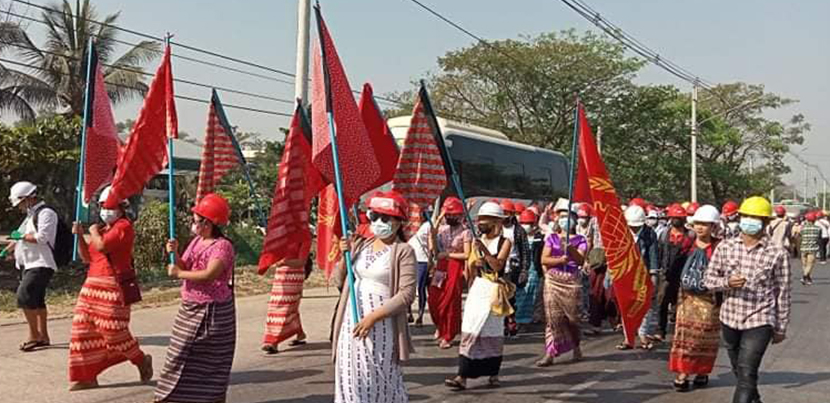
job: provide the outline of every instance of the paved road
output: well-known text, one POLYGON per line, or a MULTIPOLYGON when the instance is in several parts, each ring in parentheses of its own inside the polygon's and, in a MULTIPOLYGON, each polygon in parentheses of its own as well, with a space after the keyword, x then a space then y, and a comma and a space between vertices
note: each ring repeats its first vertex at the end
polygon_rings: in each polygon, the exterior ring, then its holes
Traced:
MULTIPOLYGON (((734 382, 724 353, 719 357, 710 388, 679 395, 670 388, 672 376, 666 369, 667 347, 651 352, 617 352, 613 347, 620 336, 610 334, 588 339, 584 348, 587 360, 579 363, 565 363, 541 370, 531 366, 542 352, 543 335, 533 332, 508 342, 502 374, 503 386, 500 390, 485 389, 480 382, 470 381, 471 390, 461 393, 447 391, 441 382, 456 370, 456 350, 439 351, 430 340, 431 326, 416 330, 415 344, 418 351, 404 371, 412 402, 537 402, 632 403, 730 402, 734 382)), ((266 357, 257 350, 262 336, 266 299, 263 295, 238 300, 238 341, 228 402, 263 403, 302 402, 330 402, 333 388, 333 372, 329 360, 328 326, 335 296, 323 288, 308 291, 302 305, 303 321, 310 338, 309 345, 266 357)), ((0 324, 0 402, 149 402, 152 397, 152 386, 139 385, 137 371, 131 365, 123 364, 107 371, 98 379, 103 387, 92 391, 66 393, 69 320, 58 320, 50 323, 54 346, 47 350, 25 354, 17 351, 16 346, 25 336, 25 327, 18 324, 0 324)), ((794 313, 789 339, 784 344, 772 347, 765 360, 762 377, 764 402, 830 403, 830 269, 829 265, 817 267, 816 284, 809 288, 794 285, 794 313)), ((154 356, 157 373, 163 362, 170 328, 177 307, 138 310, 134 315, 132 327, 146 352, 154 356)))

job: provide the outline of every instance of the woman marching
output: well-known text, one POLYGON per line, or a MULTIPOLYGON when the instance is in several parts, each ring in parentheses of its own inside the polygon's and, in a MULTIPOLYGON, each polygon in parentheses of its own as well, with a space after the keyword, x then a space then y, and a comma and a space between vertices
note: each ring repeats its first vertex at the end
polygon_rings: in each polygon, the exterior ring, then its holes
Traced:
POLYGON ((168 253, 175 253, 175 263, 168 266, 168 273, 173 278, 182 279, 182 303, 174 322, 167 358, 155 391, 155 402, 225 402, 234 353, 236 337, 236 322, 232 278, 235 255, 233 245, 221 232, 220 227, 229 224, 230 208, 226 200, 217 194, 208 194, 202 198, 192 210, 193 214, 191 232, 195 235, 182 256, 178 255, 178 241, 172 238, 167 244, 168 253))
POLYGON ((706 205, 699 208, 693 216, 694 230, 696 237, 693 248, 686 262, 681 279, 681 289, 678 302, 674 336, 670 354, 669 369, 677 374, 673 385, 678 392, 687 392, 690 388, 689 376, 696 375, 692 382, 698 387, 705 387, 708 383, 708 376, 712 371, 718 352, 720 340, 720 322, 719 317, 720 309, 717 296, 712 292, 707 291, 701 284, 709 259, 720 241, 712 236, 712 231, 720 218, 716 206, 706 205))
POLYGON ((302 296, 303 286, 306 276, 306 265, 310 262, 308 258, 310 247, 310 240, 297 245, 297 252, 288 256, 298 256, 298 258, 284 259, 276 263, 276 268, 269 300, 266 321, 266 329, 262 349, 269 355, 279 353, 278 344, 292 337, 297 336, 294 340, 290 342, 288 346, 298 346, 306 344, 306 335, 302 327, 299 308, 302 296))
POLYGON ((403 232, 408 215, 406 201, 396 192, 378 192, 368 202, 370 225, 373 236, 367 239, 357 238, 351 246, 349 241, 341 241, 341 250, 352 250, 352 266, 355 277, 354 285, 360 319, 353 318, 349 287, 346 283, 346 270, 344 262, 340 262, 333 274, 336 283, 342 290, 335 318, 332 353, 335 364, 335 403, 381 401, 395 403, 408 402, 408 395, 403 379, 401 363, 407 360, 413 351, 407 318, 407 309, 415 299, 416 279, 416 261, 413 249, 404 241, 403 232))
MULTIPOLYGON (((137 289, 132 259, 135 234, 132 223, 125 215, 125 209, 130 203, 124 199, 114 210, 100 208, 100 217, 104 224, 93 224, 89 230, 89 241, 85 238, 81 223, 74 223, 73 233, 78 235, 78 251, 83 263, 89 263, 89 271, 76 303, 72 325, 69 358, 70 392, 98 387, 97 376, 108 368, 128 360, 138 368, 141 382, 148 383, 153 376, 152 357, 142 352, 129 330, 132 297, 137 289), (133 287, 132 292, 124 292, 123 286, 133 287)), ((99 205, 105 202, 111 190, 107 186, 98 198, 99 205)))
POLYGON ((438 228, 436 237, 430 237, 430 248, 438 258, 436 270, 432 277, 432 281, 428 293, 428 303, 431 316, 436 328, 435 338, 439 341, 439 348, 448 349, 452 347, 452 342, 461 331, 462 307, 462 294, 465 265, 470 252, 471 233, 462 224, 463 206, 460 199, 453 197, 448 197, 443 204, 441 215, 445 223, 438 228))
POLYGON ((541 262, 542 251, 544 247, 544 237, 536 224, 537 220, 536 214, 531 210, 525 210, 520 214, 519 222, 526 232, 531 251, 530 255, 531 259, 529 267, 528 280, 524 287, 516 289, 516 322, 521 326, 525 326, 531 324, 533 320, 533 316, 541 280, 543 273, 541 262))
POLYGON ((477 218, 478 230, 482 235, 475 242, 471 255, 468 276, 472 283, 465 303, 462 324, 462 332, 459 356, 459 366, 457 376, 445 380, 445 385, 458 391, 466 389, 466 380, 486 376, 490 387, 500 387, 500 382, 498 377, 503 357, 504 333, 504 317, 513 312, 508 302, 515 291, 515 287, 501 278, 512 247, 511 242, 502 235, 502 223, 505 215, 501 206, 493 202, 486 202, 479 209, 477 218))
POLYGON ((561 198, 553 209, 558 217, 556 226, 557 231, 547 237, 541 259, 545 269, 544 298, 546 317, 545 342, 545 355, 535 364, 539 367, 546 367, 554 364, 554 359, 572 350, 575 362, 583 358, 580 346, 580 318, 581 290, 580 269, 584 263, 584 258, 587 248, 587 240, 576 232, 577 215, 569 210, 569 201, 561 198), (565 247, 566 238, 569 238, 567 247, 565 247))

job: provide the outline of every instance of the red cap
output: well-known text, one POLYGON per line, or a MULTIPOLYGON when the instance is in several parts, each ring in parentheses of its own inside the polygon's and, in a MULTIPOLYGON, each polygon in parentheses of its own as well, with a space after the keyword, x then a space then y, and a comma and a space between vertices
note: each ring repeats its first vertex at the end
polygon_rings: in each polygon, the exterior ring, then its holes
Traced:
POLYGON ((525 204, 520 202, 516 202, 518 203, 515 203, 515 211, 520 214, 526 210, 527 208, 525 204))
POLYGON ((369 200, 367 204, 370 211, 381 214, 385 214, 390 216, 394 216, 405 220, 408 216, 408 207, 406 201, 398 192, 392 191, 386 192, 376 192, 369 200))
POLYGON ((507 199, 505 199, 501 201, 501 206, 505 214, 506 213, 514 213, 516 212, 516 208, 513 202, 507 199))
POLYGON ((774 210, 776 215, 781 216, 785 215, 786 214, 786 210, 784 206, 778 205, 779 206, 775 206, 774 210))
POLYGON ((735 201, 730 200, 725 203, 722 208, 722 215, 726 217, 732 216, 738 212, 739 206, 735 201))
POLYGON ((591 215, 591 207, 589 204, 585 203, 579 206, 577 213, 578 217, 590 217, 591 215))
POLYGON ((629 205, 636 205, 641 207, 644 209, 646 208, 647 204, 647 203, 644 199, 640 198, 634 198, 629 201, 629 205))
POLYGON ((463 205, 460 199, 456 197, 448 197, 444 202, 442 208, 444 214, 453 215, 459 215, 463 214, 463 205))
POLYGON ((805 217, 806 217, 807 221, 814 222, 815 222, 817 218, 815 212, 808 212, 805 217))
POLYGON ((689 216, 693 216, 699 207, 700 206, 699 203, 695 202, 691 203, 690 203, 686 210, 687 215, 689 216))
POLYGON ((215 193, 211 193, 204 196, 191 211, 196 214, 208 220, 215 225, 223 226, 228 224, 230 216, 230 207, 227 201, 221 196, 215 193))
POLYGON ((687 217, 687 211, 681 206, 677 204, 673 204, 668 207, 667 212, 667 217, 672 218, 683 218, 687 217))
POLYGON ((537 215, 532 211, 534 210, 526 209, 520 214, 519 221, 520 224, 531 224, 536 223, 537 219, 537 215))

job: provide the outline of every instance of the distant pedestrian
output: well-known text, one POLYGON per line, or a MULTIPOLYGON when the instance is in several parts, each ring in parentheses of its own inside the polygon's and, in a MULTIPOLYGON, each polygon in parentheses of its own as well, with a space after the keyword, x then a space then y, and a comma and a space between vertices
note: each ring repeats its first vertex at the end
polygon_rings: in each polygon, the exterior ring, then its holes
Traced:
POLYGON ((541 280, 544 274, 541 262, 541 258, 544 245, 544 238, 536 224, 537 220, 536 214, 531 210, 524 210, 519 217, 519 223, 527 234, 528 240, 530 247, 530 265, 528 273, 528 279, 526 283, 523 287, 517 287, 516 296, 516 311, 515 315, 516 321, 521 327, 532 323, 534 311, 539 294, 541 280))
POLYGON ((121 201, 115 209, 106 209, 102 206, 109 195, 110 187, 105 187, 99 198, 101 224, 94 224, 89 229, 89 243, 84 235, 82 225, 75 222, 73 231, 79 238, 78 251, 83 262, 89 264, 87 277, 78 296, 73 317, 69 350, 69 368, 70 392, 98 387, 97 376, 110 367, 127 360, 138 368, 141 382, 148 383, 153 375, 152 357, 140 350, 138 343, 129 330, 132 303, 136 302, 138 289, 135 270, 132 265, 135 234, 132 223, 126 215, 125 209, 129 204, 128 200, 121 201))
POLYGON ((770 241, 777 246, 784 248, 795 256, 797 246, 794 241, 797 232, 795 222, 788 216, 784 206, 779 205, 774 207, 775 217, 766 228, 767 235, 770 237, 770 241))
POLYGON ((332 356, 335 363, 335 403, 356 402, 380 402, 400 403, 409 402, 401 365, 414 352, 407 322, 407 309, 415 299, 417 274, 415 254, 412 247, 405 242, 403 233, 408 215, 406 201, 396 192, 378 192, 368 200, 368 215, 373 236, 368 239, 358 238, 354 243, 347 241, 341 242, 341 251, 352 251, 352 266, 355 277, 354 287, 360 318, 354 318, 349 287, 346 283, 346 268, 344 262, 340 262, 333 274, 335 281, 342 289, 337 310, 334 330, 332 356))
MULTIPOLYGON (((530 264, 530 248, 527 235, 523 228, 519 225, 515 204, 511 201, 506 199, 501 202, 502 208, 506 216, 503 223, 503 235, 513 245, 505 272, 505 279, 511 282, 519 288, 523 288, 528 279, 528 272, 530 264)), ((505 319, 505 331, 508 336, 515 337, 518 332, 518 325, 515 319, 515 315, 508 315, 505 319)), ((515 305, 515 299, 510 300, 511 305, 515 305)))
POLYGON ((826 214, 822 209, 817 212, 817 219, 816 223, 821 229, 821 237, 819 241, 819 260, 822 265, 827 263, 827 256, 828 252, 827 248, 830 241, 830 222, 826 214))
POLYGON ((757 403, 761 401, 758 389, 758 374, 763 357, 770 342, 776 344, 785 341, 790 317, 791 301, 790 265, 786 251, 773 243, 765 235, 764 228, 772 217, 772 205, 763 197, 751 197, 744 201, 739 209, 742 237, 722 242, 715 251, 705 273, 704 286, 711 291, 725 293, 720 315, 723 337, 737 383, 733 396, 732 403, 757 403))
POLYGON ((413 236, 409 239, 408 243, 413 249, 415 253, 417 264, 417 283, 418 305, 418 316, 414 319, 410 313, 407 320, 411 323, 414 322, 415 326, 420 327, 423 325, 423 319, 427 304, 428 296, 429 274, 434 265, 434 257, 430 249, 430 238, 434 233, 432 229, 434 224, 429 219, 424 221, 413 236))
POLYGON ((179 255, 179 244, 174 238, 167 242, 167 251, 175 255, 175 263, 168 266, 169 277, 182 280, 181 304, 174 322, 166 362, 161 372, 155 392, 155 402, 222 402, 226 400, 236 342, 236 317, 232 278, 235 260, 235 253, 232 243, 223 234, 220 227, 229 224, 230 208, 227 201, 217 194, 208 194, 201 199, 193 209, 191 232, 195 236, 186 249, 183 255, 179 255))
POLYGON ((800 234, 801 241, 800 246, 803 275, 802 274, 801 283, 807 285, 812 285, 812 281, 811 274, 815 264, 816 259, 820 252, 821 228, 816 223, 816 212, 810 212, 806 214, 806 223, 801 227, 800 234))
POLYGON ((677 374, 673 384, 678 393, 690 390, 689 376, 695 375, 692 383, 697 387, 703 387, 707 385, 716 360, 720 341, 720 323, 719 319, 720 305, 719 296, 703 287, 703 280, 708 263, 720 240, 711 236, 721 218, 715 206, 705 205, 698 209, 693 217, 694 229, 696 236, 694 246, 688 256, 682 273, 680 294, 678 298, 676 325, 669 358, 669 370, 677 374))

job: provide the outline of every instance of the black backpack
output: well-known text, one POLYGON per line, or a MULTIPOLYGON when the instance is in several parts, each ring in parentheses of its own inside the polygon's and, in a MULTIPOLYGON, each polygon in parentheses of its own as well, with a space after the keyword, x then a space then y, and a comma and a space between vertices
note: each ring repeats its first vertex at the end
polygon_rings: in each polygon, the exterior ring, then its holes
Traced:
POLYGON ((39 213, 44 209, 50 209, 57 215, 58 221, 56 235, 54 245, 48 245, 52 251, 55 262, 58 267, 62 267, 66 266, 72 261, 74 244, 74 237, 69 226, 64 221, 53 207, 47 205, 43 205, 34 212, 33 218, 33 222, 37 230, 38 222, 37 222, 39 213))

